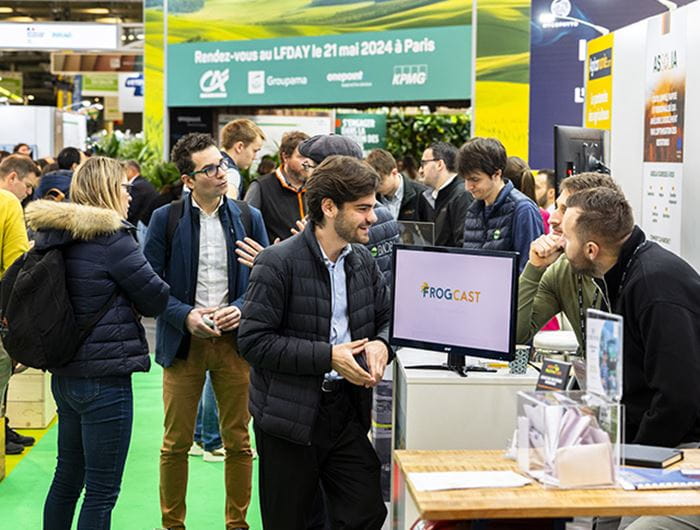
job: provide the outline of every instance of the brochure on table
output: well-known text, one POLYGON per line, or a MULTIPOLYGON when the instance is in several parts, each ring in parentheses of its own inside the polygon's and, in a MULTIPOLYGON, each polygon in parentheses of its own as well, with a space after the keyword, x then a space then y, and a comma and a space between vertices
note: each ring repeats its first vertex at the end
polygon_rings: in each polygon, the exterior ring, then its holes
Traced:
POLYGON ((555 391, 520 392, 518 398, 517 459, 519 468, 548 486, 564 488, 602 487, 615 485, 618 477, 623 428, 623 416, 620 401, 622 394, 622 317, 613 314, 589 310, 586 325, 586 391, 565 392, 555 391))

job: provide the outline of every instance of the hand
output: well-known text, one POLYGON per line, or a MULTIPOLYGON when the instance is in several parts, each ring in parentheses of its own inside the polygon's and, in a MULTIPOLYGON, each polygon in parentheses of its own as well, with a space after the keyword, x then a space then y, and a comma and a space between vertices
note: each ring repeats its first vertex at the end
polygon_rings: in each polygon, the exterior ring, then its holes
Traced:
POLYGON ((217 310, 213 317, 213 319, 215 324, 218 329, 224 332, 230 331, 236 328, 240 325, 241 316, 241 312, 239 308, 235 306, 228 306, 217 310))
POLYGON ((206 315, 211 317, 217 309, 216 307, 210 307, 206 308, 196 308, 190 311, 186 319, 186 327, 190 334, 199 338, 207 338, 220 337, 221 333, 218 329, 209 327, 203 320, 202 317, 206 315))
POLYGON ((343 377, 351 383, 360 386, 368 387, 373 385, 373 377, 357 363, 354 356, 362 353, 368 341, 366 338, 347 343, 332 346, 332 368, 338 372, 343 377))
POLYGON ((296 235, 304 230, 308 222, 306 218, 305 219, 299 220, 296 221, 296 228, 291 228, 290 230, 293 235, 296 235))
POLYGON ((252 269, 254 261, 257 256, 264 248, 261 244, 249 237, 245 237, 243 241, 240 240, 236 241, 236 246, 238 247, 235 251, 238 257, 238 262, 252 269))
POLYGON ((542 269, 547 267, 556 261, 562 254, 564 250, 562 237, 558 235, 549 233, 551 234, 541 236, 531 243, 529 254, 529 261, 534 267, 542 269))
POLYGON ((365 344, 364 351, 370 375, 374 381, 374 386, 378 385, 381 381, 388 361, 388 350, 386 344, 378 339, 365 344))

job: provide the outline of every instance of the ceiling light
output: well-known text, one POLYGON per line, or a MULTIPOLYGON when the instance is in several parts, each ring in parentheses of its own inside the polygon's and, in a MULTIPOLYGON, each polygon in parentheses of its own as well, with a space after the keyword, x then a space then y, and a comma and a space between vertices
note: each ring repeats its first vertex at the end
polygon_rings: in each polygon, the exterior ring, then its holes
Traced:
POLYGON ((121 18, 117 17, 103 17, 95 19, 95 22, 109 24, 117 24, 122 22, 121 18))
POLYGON ((30 95, 27 96, 27 98, 29 101, 33 101, 35 98, 35 96, 30 94, 30 95))
POLYGON ((87 8, 79 9, 76 11, 83 13, 97 15, 107 15, 111 12, 108 8, 94 7, 96 8, 87 8))
POLYGON ((32 17, 28 16, 12 16, 14 17, 9 17, 3 20, 6 20, 4 21, 19 22, 33 22, 36 20, 32 17))
POLYGON ((0 6, 0 14, 7 14, 15 12, 13 11, 15 10, 11 7, 2 6, 1 8, 0 6))

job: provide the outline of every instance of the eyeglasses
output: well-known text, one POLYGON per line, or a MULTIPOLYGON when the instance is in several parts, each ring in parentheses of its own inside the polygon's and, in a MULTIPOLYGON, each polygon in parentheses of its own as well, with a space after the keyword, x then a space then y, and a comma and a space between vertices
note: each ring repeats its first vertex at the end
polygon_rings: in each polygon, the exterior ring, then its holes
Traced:
POLYGON ((219 171, 223 171, 224 173, 231 167, 229 163, 226 159, 222 158, 218 165, 216 164, 212 164, 208 165, 201 169, 188 173, 188 176, 193 177, 198 174, 201 173, 205 174, 207 177, 212 178, 216 177, 219 173, 219 171))
POLYGON ((427 163, 431 162, 435 162, 441 159, 423 159, 421 160, 420 161, 420 167, 424 167, 427 163))
POLYGON ((317 166, 314 164, 309 163, 308 161, 305 161, 301 163, 301 165, 305 171, 310 171, 316 168, 317 166))

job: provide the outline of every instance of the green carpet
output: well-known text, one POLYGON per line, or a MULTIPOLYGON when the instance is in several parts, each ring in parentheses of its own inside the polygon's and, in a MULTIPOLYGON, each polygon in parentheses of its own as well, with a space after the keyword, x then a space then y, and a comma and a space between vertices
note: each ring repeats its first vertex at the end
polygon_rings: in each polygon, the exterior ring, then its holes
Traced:
MULTIPOLYGON (((112 516, 112 528, 116 530, 151 530, 160 526, 160 517, 158 487, 159 476, 158 472, 159 454, 163 431, 162 425, 161 368, 154 363, 151 372, 133 375, 134 397, 134 428, 120 495, 112 516)), ((44 498, 50 485, 55 465, 57 428, 55 425, 22 460, 7 478, 0 483, 0 528, 41 529, 44 498)), ((188 528, 195 530, 225 528, 223 463, 206 463, 199 457, 190 457, 190 469, 187 500, 188 510, 186 523, 188 528)), ((262 529, 257 493, 257 460, 253 472, 253 496, 247 518, 251 529, 262 529)))

